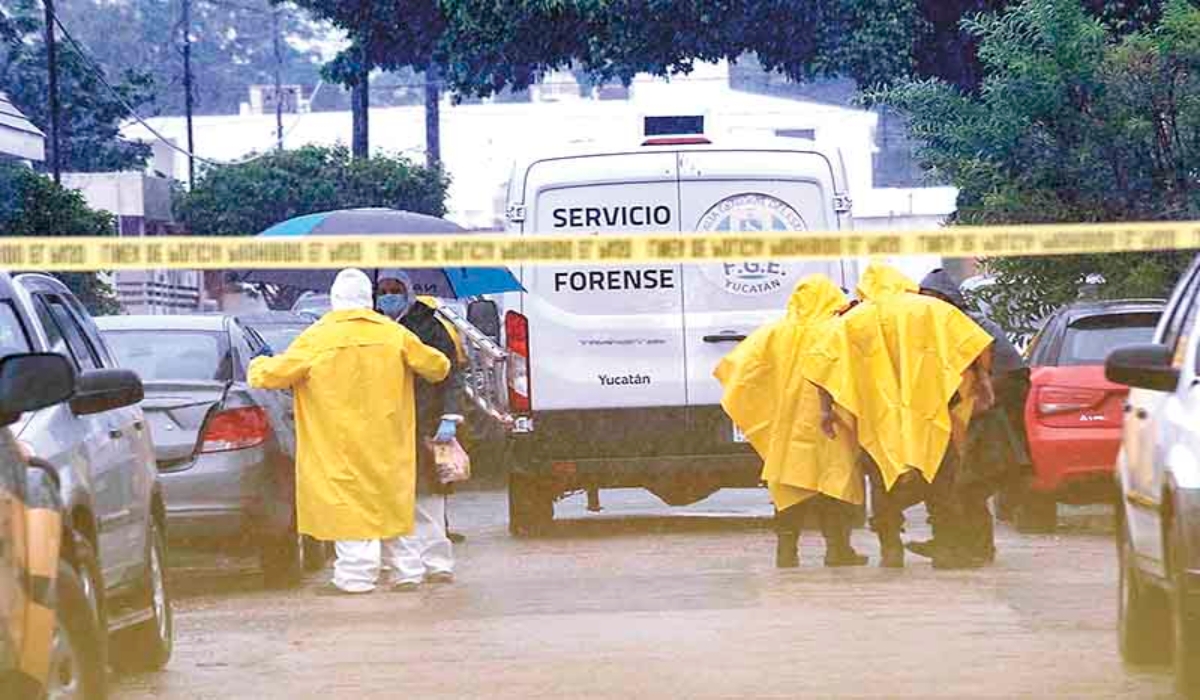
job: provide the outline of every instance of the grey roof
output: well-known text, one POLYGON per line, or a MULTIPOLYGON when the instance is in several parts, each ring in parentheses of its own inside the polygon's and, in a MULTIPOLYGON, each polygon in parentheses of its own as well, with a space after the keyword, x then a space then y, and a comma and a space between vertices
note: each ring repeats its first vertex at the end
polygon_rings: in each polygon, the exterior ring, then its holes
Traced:
POLYGON ((99 316, 94 319, 101 331, 140 330, 163 331, 225 331, 228 317, 221 314, 195 314, 191 315, 139 315, 99 316))
POLYGON ((7 94, 0 90, 0 126, 4 126, 44 138, 44 133, 33 124, 11 101, 7 94))

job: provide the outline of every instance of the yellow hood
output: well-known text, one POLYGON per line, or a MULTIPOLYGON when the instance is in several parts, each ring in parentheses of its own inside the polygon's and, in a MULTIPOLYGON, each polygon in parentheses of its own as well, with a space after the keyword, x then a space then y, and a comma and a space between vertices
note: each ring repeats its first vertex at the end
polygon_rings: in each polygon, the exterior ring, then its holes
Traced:
MULTIPOLYGON (((853 503, 862 503, 862 479, 856 464, 856 448, 851 430, 844 427, 833 441, 820 432, 819 392, 798 369, 805 349, 825 331, 848 301, 840 288, 824 275, 811 275, 798 282, 790 299, 785 318, 756 330, 719 363, 713 374, 725 388, 721 404, 735 425, 739 426, 764 462, 762 476, 778 509, 783 510, 819 492, 853 503)), ((851 422, 847 413, 846 426, 851 422)))
POLYGON ((787 314, 787 320, 792 323, 805 325, 826 320, 833 316, 849 302, 840 288, 824 275, 815 274, 807 276, 797 283, 789 300, 787 314))
POLYGON ((883 263, 871 262, 861 277, 856 289, 858 296, 865 301, 879 301, 906 292, 919 292, 919 287, 916 283, 894 267, 883 263))

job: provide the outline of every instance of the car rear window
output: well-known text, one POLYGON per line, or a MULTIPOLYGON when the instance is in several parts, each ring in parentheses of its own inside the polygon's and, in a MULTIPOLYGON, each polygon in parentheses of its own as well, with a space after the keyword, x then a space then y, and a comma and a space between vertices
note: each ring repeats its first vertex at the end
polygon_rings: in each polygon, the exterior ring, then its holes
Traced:
POLYGON ((1109 353, 1122 345, 1151 342, 1160 316, 1159 312, 1141 312, 1137 313, 1116 313, 1084 317, 1070 324, 1067 328, 1060 346, 1057 365, 1064 366, 1103 364, 1109 353))
POLYGON ((104 331, 104 338, 114 353, 120 366, 135 371, 143 381, 169 380, 184 381, 229 379, 232 372, 232 362, 226 334, 220 332, 143 330, 133 331, 104 331))
POLYGON ((31 348, 27 334, 15 310, 9 302, 0 302, 0 356, 30 352, 31 348))

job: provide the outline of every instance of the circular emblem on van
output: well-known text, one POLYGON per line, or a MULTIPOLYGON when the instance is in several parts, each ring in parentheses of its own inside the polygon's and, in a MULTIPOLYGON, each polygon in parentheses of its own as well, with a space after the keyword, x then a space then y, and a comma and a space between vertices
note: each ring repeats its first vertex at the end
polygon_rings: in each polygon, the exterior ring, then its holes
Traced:
MULTIPOLYGON (((774 231, 801 231, 807 228, 804 218, 784 201, 764 194, 748 193, 726 198, 709 209, 701 218, 697 226, 697 232, 727 233, 774 231)), ((705 267, 705 275, 730 293, 745 296, 760 296, 775 293, 782 289, 789 274, 788 266, 782 263, 765 261, 735 263, 731 262, 705 267)))

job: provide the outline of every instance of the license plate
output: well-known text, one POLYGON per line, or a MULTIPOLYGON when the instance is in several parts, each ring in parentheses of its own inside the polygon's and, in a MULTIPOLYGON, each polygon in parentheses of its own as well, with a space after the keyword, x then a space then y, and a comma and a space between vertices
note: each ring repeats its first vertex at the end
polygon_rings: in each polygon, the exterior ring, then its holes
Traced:
POLYGON ((747 439, 745 433, 736 425, 732 425, 732 441, 735 443, 746 443, 747 439))

